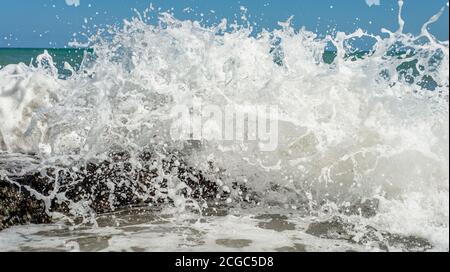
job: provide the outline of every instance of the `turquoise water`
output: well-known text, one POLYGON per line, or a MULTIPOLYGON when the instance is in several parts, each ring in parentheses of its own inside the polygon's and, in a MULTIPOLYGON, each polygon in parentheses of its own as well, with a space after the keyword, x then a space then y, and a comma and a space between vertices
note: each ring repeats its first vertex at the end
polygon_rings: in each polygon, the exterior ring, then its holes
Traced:
POLYGON ((69 63, 73 68, 78 69, 83 59, 85 53, 93 50, 88 49, 84 49, 72 48, 68 49, 60 48, 62 49, 39 48, 0 48, 0 68, 1 68, 9 64, 25 63, 27 65, 34 62, 37 56, 47 50, 50 55, 52 56, 56 66, 61 74, 64 74, 64 70, 63 68, 65 62, 69 63))

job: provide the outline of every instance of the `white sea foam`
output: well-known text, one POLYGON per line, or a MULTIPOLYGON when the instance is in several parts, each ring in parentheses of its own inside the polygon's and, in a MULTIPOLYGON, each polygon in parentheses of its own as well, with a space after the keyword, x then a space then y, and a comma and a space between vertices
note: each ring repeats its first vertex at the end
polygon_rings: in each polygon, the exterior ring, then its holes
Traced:
POLYGON ((370 7, 374 5, 376 6, 380 5, 380 0, 365 0, 367 5, 370 7))
POLYGON ((80 0, 65 0, 65 1, 67 5, 76 7, 80 5, 80 0))

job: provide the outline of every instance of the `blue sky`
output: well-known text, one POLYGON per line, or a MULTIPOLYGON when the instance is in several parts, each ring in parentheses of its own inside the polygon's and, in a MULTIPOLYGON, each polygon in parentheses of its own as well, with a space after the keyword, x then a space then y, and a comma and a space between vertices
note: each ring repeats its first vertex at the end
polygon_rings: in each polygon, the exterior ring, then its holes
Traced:
MULTIPOLYGON (((284 21, 292 15, 294 16, 293 24, 297 28, 303 25, 309 30, 322 34, 333 28, 347 32, 353 31, 356 27, 361 27, 371 33, 379 34, 382 27, 394 30, 398 29, 397 18, 398 7, 397 0, 380 0, 380 5, 368 6, 364 0, 229 0, 79 0, 80 5, 76 7, 67 5, 66 0, 2 0, 0 4, 0 47, 64 47, 73 37, 73 33, 85 32, 85 20, 90 28, 107 24, 120 24, 122 20, 133 16, 135 9, 142 11, 152 3, 154 7, 166 11, 173 8, 172 12, 180 19, 191 19, 202 20, 206 24, 217 23, 222 17, 232 21, 236 18, 240 18, 240 6, 247 7, 249 20, 257 24, 257 30, 263 28, 271 29, 276 28, 278 21, 284 21), (192 12, 183 11, 188 7, 193 8, 192 12)), ((443 17, 431 27, 431 32, 441 40, 448 40, 449 35, 448 20, 449 22, 448 0, 405 0, 404 12, 403 16, 406 22, 405 32, 418 33, 423 23, 445 6, 445 11, 443 17)))

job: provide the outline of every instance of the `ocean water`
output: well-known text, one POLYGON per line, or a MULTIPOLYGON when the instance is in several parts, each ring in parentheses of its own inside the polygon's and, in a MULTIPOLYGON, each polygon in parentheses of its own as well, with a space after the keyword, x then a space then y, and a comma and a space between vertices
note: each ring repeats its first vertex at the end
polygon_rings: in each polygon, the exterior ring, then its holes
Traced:
MULTIPOLYGON (((47 194, 31 193, 44 201, 54 224, 17 226, 0 231, 0 250, 160 251, 177 250, 189 251, 230 250, 255 251, 449 251, 449 103, 449 41, 437 41, 427 30, 428 25, 439 19, 442 10, 427 22, 418 36, 403 33, 403 21, 399 13, 399 30, 384 30, 384 36, 371 35, 362 30, 320 38, 306 29, 293 29, 288 22, 280 23, 280 29, 255 35, 245 26, 231 28, 225 20, 218 26, 204 26, 197 22, 178 20, 169 14, 161 13, 159 25, 153 25, 138 17, 126 21, 123 28, 110 28, 108 37, 92 36, 88 44, 89 50, 73 49, 0 49, 0 171, 0 177, 14 184, 13 175, 52 171, 46 178, 54 190, 47 194), (201 141, 173 140, 170 135, 173 108, 180 105, 194 108, 195 98, 224 110, 226 106, 247 105, 276 105, 279 111, 276 117, 278 140, 276 150, 262 151, 256 142, 242 140, 225 142, 209 138, 201 141), (148 205, 99 214, 92 209, 92 198, 86 195, 71 201, 66 198, 65 177, 76 184, 78 171, 88 162, 104 161, 111 152, 120 150, 130 154, 129 165, 135 171, 155 170, 168 181, 161 186, 161 179, 154 179, 149 186, 157 186, 157 191, 136 191, 135 197, 144 201, 157 197, 166 200, 157 205, 148 205), (175 151, 193 168, 208 174, 208 178, 221 189, 217 200, 199 201, 188 193, 195 190, 176 178, 176 173, 166 171, 159 162, 175 151), (69 201, 69 217, 51 212, 54 202, 69 201), (148 148, 154 150, 153 165, 142 164, 136 157, 148 148), (355 39, 373 39, 373 49, 363 51, 353 46, 355 39), (22 154, 33 154, 37 162, 26 164, 22 154), (249 201, 247 192, 256 195, 249 201)), ((106 176, 96 184, 111 188, 135 186, 135 181, 126 170, 120 178, 106 176)), ((112 208, 120 197, 113 194, 108 200, 112 208)))

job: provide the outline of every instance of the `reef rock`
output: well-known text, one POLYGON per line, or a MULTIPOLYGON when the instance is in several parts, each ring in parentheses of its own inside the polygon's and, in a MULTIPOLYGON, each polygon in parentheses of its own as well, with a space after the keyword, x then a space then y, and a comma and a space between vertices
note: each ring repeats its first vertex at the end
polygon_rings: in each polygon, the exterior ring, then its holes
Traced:
POLYGON ((0 161, 0 230, 16 224, 37 223, 46 223, 51 221, 50 214, 55 212, 69 216, 81 216, 80 212, 90 212, 95 214, 111 212, 115 210, 134 206, 154 204, 173 204, 176 198, 182 197, 200 202, 213 199, 217 201, 225 200, 231 193, 227 190, 223 190, 211 174, 189 166, 175 153, 162 158, 154 156, 151 152, 143 152, 137 157, 132 158, 128 152, 115 152, 110 154, 106 160, 100 161, 92 161, 72 167, 53 165, 55 166, 35 167, 34 171, 27 170, 26 163, 38 164, 38 159, 31 156, 20 155, 20 159, 13 160, 10 155, 0 161))

